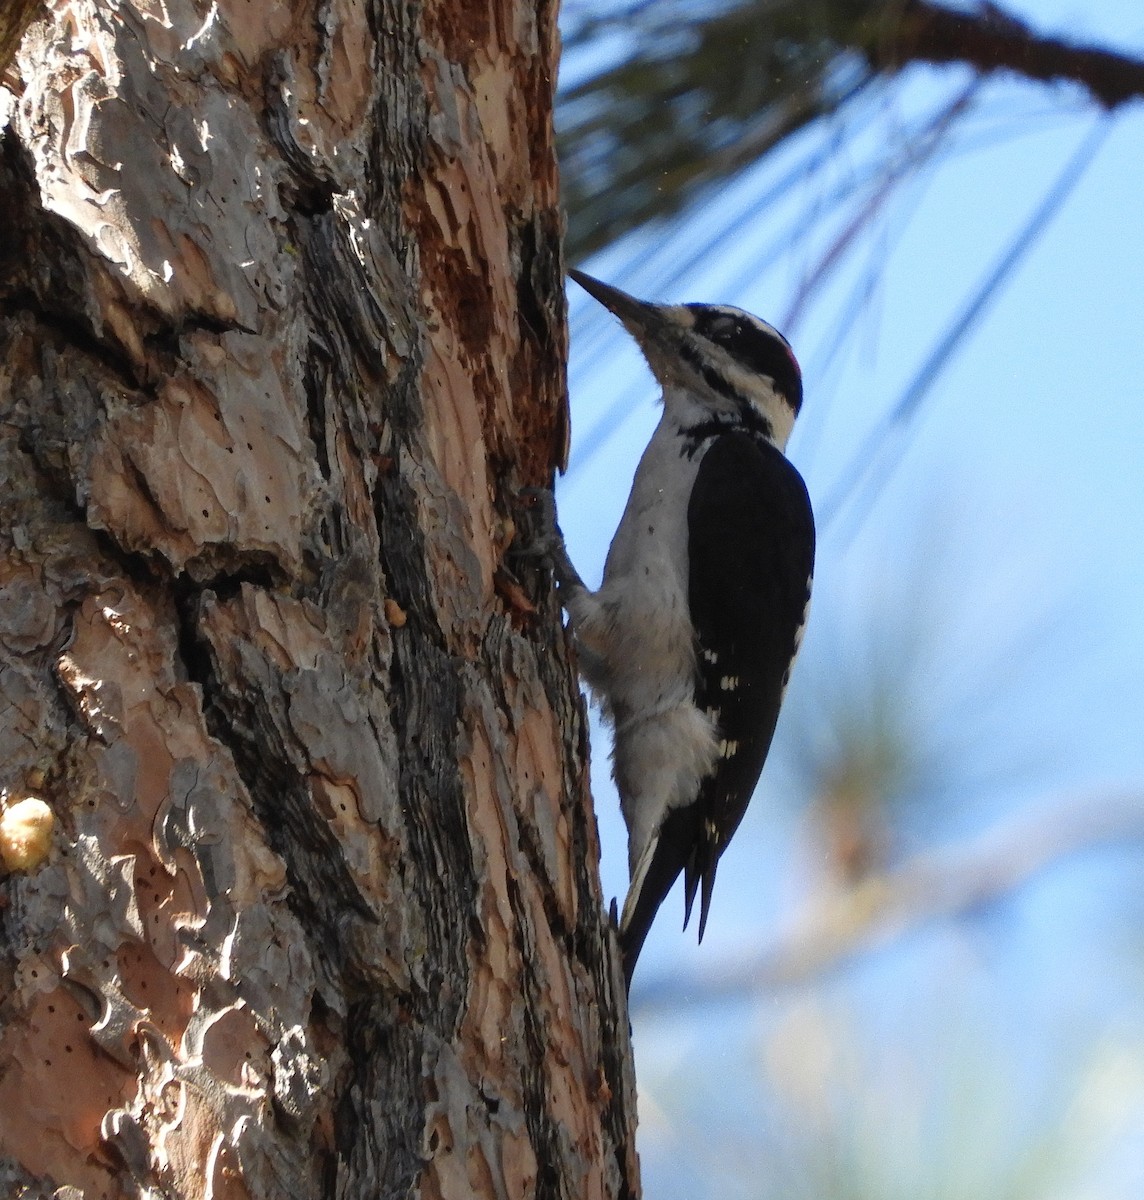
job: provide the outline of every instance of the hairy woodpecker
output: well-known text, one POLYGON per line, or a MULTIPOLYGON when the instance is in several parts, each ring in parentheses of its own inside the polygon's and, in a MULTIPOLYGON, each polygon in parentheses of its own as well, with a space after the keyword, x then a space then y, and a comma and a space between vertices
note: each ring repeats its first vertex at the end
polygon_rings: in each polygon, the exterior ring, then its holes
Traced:
POLYGON ((576 270, 570 276, 622 321, 639 345, 662 388, 664 412, 636 470, 630 496, 608 553, 601 586, 594 592, 585 585, 567 555, 548 492, 545 496, 546 547, 579 650, 580 668, 614 728, 613 771, 629 836, 630 885, 619 925, 627 983, 655 914, 681 871, 685 877, 685 929, 700 891, 699 940, 703 938, 718 861, 744 815, 767 755, 809 605, 815 541, 812 508, 802 479, 783 452, 801 403, 801 373, 788 343, 772 326, 737 308, 702 304, 673 306, 645 303, 576 270))

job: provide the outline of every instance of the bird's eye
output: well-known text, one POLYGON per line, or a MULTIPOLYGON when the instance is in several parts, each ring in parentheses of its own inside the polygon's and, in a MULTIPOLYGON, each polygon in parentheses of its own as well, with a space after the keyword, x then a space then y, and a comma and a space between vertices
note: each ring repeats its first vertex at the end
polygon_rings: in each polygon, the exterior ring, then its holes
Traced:
POLYGON ((728 316, 720 316, 711 322, 710 326, 704 331, 709 339, 716 342, 723 342, 735 337, 739 329, 739 323, 735 318, 728 316))

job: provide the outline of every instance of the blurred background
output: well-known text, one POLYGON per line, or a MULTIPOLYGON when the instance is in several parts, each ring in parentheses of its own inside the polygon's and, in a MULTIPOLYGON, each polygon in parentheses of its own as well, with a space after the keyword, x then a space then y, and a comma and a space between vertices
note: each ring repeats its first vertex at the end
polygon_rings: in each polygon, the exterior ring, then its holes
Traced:
MULTIPOLYGON (((849 1200, 1138 1200, 1144 1193, 1144 111, 1144 14, 1138 0, 1006 0, 1006 6, 935 10, 917 0, 564 0, 565 51, 558 108, 571 263, 647 300, 733 302, 786 331, 804 369, 805 405, 789 449, 815 500, 820 544, 811 621, 761 786, 721 867, 703 947, 681 931, 682 893, 669 896, 642 956, 631 997, 640 1103, 640 1149, 647 1197, 849 1200)), ((578 568, 595 585, 639 455, 658 418, 657 391, 632 342, 606 312, 571 283, 573 456, 557 493, 562 525, 578 568)), ((608 896, 626 890, 626 840, 608 767, 610 734, 593 725, 593 777, 608 896)))

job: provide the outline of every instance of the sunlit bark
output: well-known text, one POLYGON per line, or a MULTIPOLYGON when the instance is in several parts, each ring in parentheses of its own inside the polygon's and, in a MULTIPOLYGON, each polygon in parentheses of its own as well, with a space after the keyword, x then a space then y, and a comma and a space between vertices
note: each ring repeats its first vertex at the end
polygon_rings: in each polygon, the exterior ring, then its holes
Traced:
POLYGON ((37 797, 55 817, 50 850, 0 882, 0 1194, 205 1197, 626 1196, 638 1192, 632 1080, 623 989, 598 886, 596 829, 587 788, 583 713, 554 603, 536 570, 511 560, 515 494, 544 481, 563 452, 565 323, 551 107, 557 48, 554 6, 542 2, 310 3, 73 0, 29 27, 16 61, 0 186, 0 769, 6 804, 37 797))

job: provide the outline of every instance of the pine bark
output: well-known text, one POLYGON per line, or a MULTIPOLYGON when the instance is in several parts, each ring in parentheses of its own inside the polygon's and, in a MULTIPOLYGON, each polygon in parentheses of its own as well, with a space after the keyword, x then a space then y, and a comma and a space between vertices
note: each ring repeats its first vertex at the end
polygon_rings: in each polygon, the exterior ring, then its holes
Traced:
POLYGON ((519 489, 546 483, 563 452, 565 325, 552 104, 558 45, 555 4, 525 0, 296 0, 66 0, 29 26, 17 55, 0 162, 0 785, 5 806, 38 796, 55 817, 49 854, 0 881, 0 1195, 74 1197, 625 1197, 639 1194, 631 1052, 619 962, 600 894, 581 702, 549 583, 512 549, 519 489))

